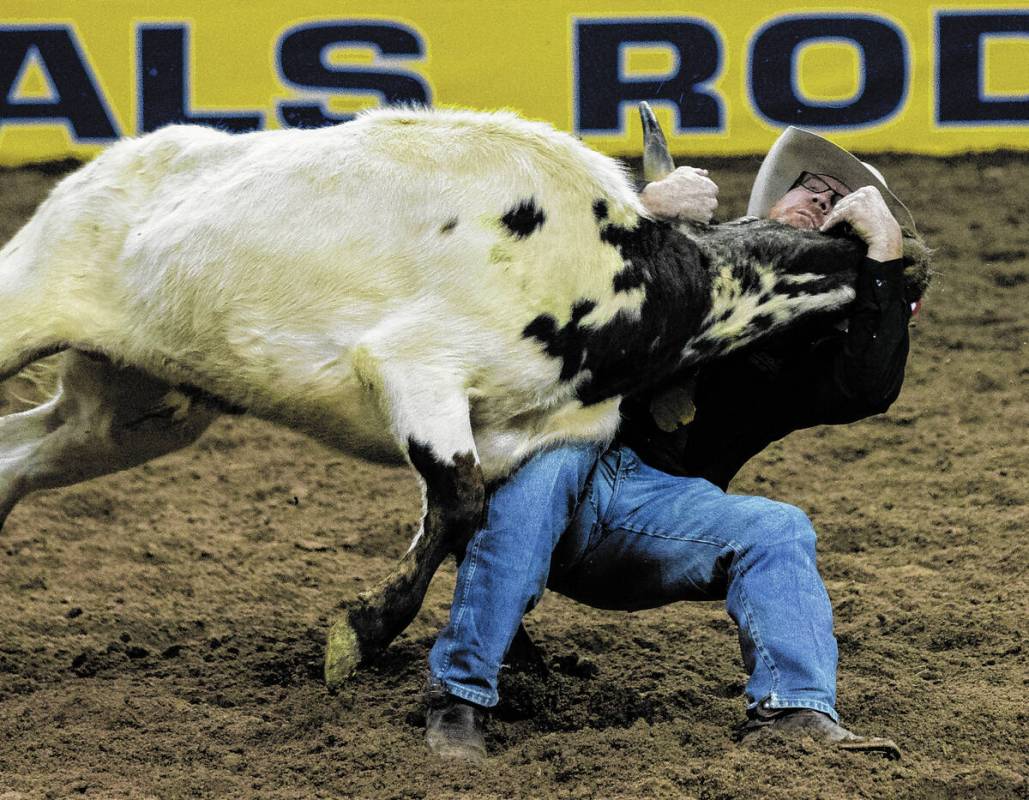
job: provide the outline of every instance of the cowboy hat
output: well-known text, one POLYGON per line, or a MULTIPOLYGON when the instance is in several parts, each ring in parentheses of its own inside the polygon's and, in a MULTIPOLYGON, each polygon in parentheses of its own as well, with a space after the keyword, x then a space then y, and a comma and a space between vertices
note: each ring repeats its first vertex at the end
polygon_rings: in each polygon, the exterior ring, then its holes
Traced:
POLYGON ((818 135, 790 125, 777 139, 762 162, 751 192, 747 212, 751 216, 765 217, 772 206, 792 188, 804 172, 830 176, 843 183, 852 191, 865 186, 873 186, 879 189, 889 209, 902 228, 913 234, 918 233, 914 221, 908 209, 889 189, 881 174, 874 167, 861 161, 847 151, 818 135))

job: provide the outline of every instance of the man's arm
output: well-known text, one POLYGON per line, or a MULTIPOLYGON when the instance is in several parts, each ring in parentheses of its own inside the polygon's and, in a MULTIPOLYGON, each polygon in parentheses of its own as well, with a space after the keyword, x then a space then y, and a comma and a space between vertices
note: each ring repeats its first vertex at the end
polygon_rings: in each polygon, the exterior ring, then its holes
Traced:
POLYGON ((814 345, 810 359, 798 362, 796 367, 783 374, 784 403, 792 408, 796 427, 849 422, 886 411, 900 393, 909 348, 908 325, 911 310, 905 299, 900 259, 884 262, 866 259, 857 277, 856 295, 846 332, 839 337, 830 337, 814 345))
POLYGON ((868 247, 868 254, 858 274, 855 286, 856 294, 845 332, 841 337, 829 337, 814 346, 810 359, 799 360, 794 368, 783 375, 784 408, 790 408, 796 427, 853 421, 885 411, 900 393, 909 346, 908 323, 911 312, 905 299, 902 262, 903 242, 900 226, 890 213, 879 191, 873 187, 865 187, 840 199, 822 225, 823 232, 846 221, 868 247))

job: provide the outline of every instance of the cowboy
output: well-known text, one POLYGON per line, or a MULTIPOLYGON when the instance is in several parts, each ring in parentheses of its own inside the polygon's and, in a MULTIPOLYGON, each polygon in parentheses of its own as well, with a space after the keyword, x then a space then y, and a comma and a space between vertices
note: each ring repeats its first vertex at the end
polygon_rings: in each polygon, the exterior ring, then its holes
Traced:
MULTIPOLYGON (((886 411, 900 391, 908 349, 909 298, 905 297, 901 265, 904 236, 917 236, 911 215, 876 170, 820 136, 792 127, 782 134, 761 164, 747 213, 796 227, 826 231, 846 221, 868 247, 847 325, 816 323, 756 349, 733 354, 672 385, 623 401, 621 432, 610 447, 568 444, 533 456, 490 495, 484 527, 471 539, 460 567, 450 618, 429 655, 427 744, 438 756, 478 762, 487 754, 482 729, 487 709, 498 702, 498 672, 524 615, 548 588, 598 608, 638 610, 685 600, 722 599, 739 628, 742 653, 749 676, 744 741, 771 729, 804 733, 845 748, 901 755, 893 741, 856 735, 841 725, 836 710, 837 649, 829 599, 816 567, 815 532, 803 511, 775 500, 726 493, 729 482, 748 459, 792 431, 816 425, 849 423, 886 411), (761 414, 754 414, 754 396, 761 397, 761 414)), ((718 190, 705 171, 683 168, 643 190, 640 200, 657 216, 710 220, 718 190)))

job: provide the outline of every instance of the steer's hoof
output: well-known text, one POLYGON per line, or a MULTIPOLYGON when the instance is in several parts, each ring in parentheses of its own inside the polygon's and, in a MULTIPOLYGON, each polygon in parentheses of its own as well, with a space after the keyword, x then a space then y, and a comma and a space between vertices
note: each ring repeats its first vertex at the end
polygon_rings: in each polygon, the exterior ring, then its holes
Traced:
POLYGON ((349 614, 345 614, 331 626, 328 636, 324 672, 327 687, 332 691, 341 688, 354 672, 362 661, 362 656, 358 636, 350 622, 349 614))

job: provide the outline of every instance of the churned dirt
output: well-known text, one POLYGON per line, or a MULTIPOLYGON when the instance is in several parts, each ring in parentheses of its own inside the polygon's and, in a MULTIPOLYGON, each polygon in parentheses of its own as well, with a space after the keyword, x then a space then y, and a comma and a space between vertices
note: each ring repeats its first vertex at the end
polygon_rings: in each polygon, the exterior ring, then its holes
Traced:
MULTIPOLYGON (((293 433, 247 418, 223 419, 195 446, 135 470, 25 499, 0 535, 0 800, 47 798, 724 798, 1009 798, 1027 794, 1027 546, 1029 230, 1029 156, 995 154, 942 160, 894 156, 876 158, 937 249, 940 275, 913 330, 912 352, 905 390, 888 414, 856 425, 796 433, 749 464, 733 489, 783 499, 808 509, 820 533, 820 563, 836 612, 841 658, 838 705, 846 723, 861 732, 893 736, 906 753, 899 763, 773 738, 746 749, 733 744, 729 731, 742 717, 744 680, 734 628, 718 604, 683 604, 638 614, 596 611, 550 594, 527 621, 551 668, 546 678, 512 674, 489 732, 490 761, 480 769, 437 763, 424 750, 420 701, 426 653, 447 612, 455 572, 450 564, 437 576, 420 617, 383 658, 335 697, 320 681, 324 637, 335 606, 390 570, 417 526, 417 485, 407 470, 376 467, 329 451, 293 433)), ((53 184, 59 169, 0 171, 0 242, 9 238, 53 184)), ((757 159, 713 160, 725 217, 740 214, 757 159)))

